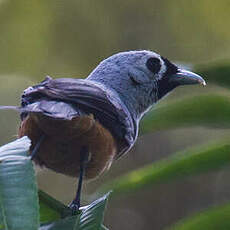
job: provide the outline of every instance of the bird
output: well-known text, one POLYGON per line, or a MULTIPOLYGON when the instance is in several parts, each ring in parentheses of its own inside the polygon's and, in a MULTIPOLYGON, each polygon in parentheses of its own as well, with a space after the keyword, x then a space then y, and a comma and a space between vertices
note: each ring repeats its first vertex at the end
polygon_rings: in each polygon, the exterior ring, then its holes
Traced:
POLYGON ((78 178, 78 185, 75 197, 69 206, 73 213, 79 210, 82 184, 84 180, 96 178, 109 168, 114 161, 120 158, 132 148, 138 137, 139 122, 148 111, 161 99, 177 87, 181 85, 199 84, 206 85, 205 80, 197 74, 180 68, 166 58, 152 51, 146 50, 136 50, 117 53, 101 61, 97 67, 85 79, 63 78, 52 79, 49 75, 40 83, 29 87, 23 91, 20 106, 2 106, 1 109, 17 109, 20 113, 21 122, 17 137, 28 136, 32 142, 30 149, 31 159, 37 164, 66 175, 78 178))

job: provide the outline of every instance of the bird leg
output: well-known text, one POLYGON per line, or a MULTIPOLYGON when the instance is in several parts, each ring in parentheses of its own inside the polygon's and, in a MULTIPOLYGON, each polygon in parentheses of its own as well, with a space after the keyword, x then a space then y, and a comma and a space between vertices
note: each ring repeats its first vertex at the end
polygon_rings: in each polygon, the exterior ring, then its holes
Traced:
POLYGON ((45 135, 43 134, 39 139, 32 151, 31 154, 31 160, 33 160, 37 153, 39 149, 39 148, 44 140, 45 139, 45 135))
POLYGON ((75 215, 79 209, 80 207, 80 201, 82 185, 84 175, 87 163, 88 163, 88 159, 89 153, 88 149, 85 145, 84 147, 82 147, 80 154, 80 170, 78 184, 76 195, 74 199, 69 205, 69 207, 72 211, 72 215, 75 215))

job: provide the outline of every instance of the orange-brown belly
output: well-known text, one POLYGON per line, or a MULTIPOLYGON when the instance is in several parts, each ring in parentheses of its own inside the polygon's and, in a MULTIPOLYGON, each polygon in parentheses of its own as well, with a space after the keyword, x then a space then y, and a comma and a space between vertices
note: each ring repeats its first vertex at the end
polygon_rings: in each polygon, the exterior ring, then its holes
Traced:
POLYGON ((34 159, 35 162, 40 165, 51 169, 57 172, 76 177, 79 175, 80 163, 80 152, 83 146, 89 150, 89 160, 86 169, 85 177, 89 179, 93 178, 101 174, 104 170, 109 168, 113 160, 116 153, 116 144, 114 139, 110 132, 94 119, 92 115, 76 117, 71 120, 54 119, 43 115, 35 114, 30 114, 23 120, 19 129, 19 137, 27 136, 32 140, 31 152, 34 147, 42 135, 45 134, 45 138, 40 147, 34 159))

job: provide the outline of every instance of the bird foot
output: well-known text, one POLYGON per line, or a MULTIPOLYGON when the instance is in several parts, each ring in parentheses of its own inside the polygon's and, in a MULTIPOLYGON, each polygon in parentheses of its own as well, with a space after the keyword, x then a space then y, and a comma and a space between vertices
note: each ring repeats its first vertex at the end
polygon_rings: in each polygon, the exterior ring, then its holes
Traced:
POLYGON ((72 215, 75 215, 79 213, 79 211, 80 205, 78 201, 77 203, 74 199, 68 206, 71 211, 72 215))

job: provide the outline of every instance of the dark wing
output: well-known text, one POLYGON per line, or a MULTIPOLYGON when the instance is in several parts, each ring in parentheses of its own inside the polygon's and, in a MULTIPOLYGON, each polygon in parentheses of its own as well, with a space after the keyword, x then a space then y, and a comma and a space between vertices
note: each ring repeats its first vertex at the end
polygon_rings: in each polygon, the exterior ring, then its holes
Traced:
POLYGON ((118 142, 118 157, 122 155, 130 149, 136 140, 137 132, 137 125, 126 107, 113 92, 89 80, 64 78, 60 79, 54 79, 47 77, 44 81, 39 84, 25 90, 22 96, 21 105, 21 115, 22 119, 28 113, 35 112, 42 113, 45 115, 61 119, 68 119, 85 114, 93 114, 95 118, 105 127, 109 129, 118 142))

